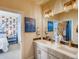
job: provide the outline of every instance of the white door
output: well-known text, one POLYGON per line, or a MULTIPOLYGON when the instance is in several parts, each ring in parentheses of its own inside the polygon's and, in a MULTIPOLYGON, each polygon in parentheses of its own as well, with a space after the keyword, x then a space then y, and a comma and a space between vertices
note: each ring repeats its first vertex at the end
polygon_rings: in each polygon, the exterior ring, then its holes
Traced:
POLYGON ((35 46, 34 45, 35 51, 35 59, 41 59, 41 49, 39 47, 35 46))
POLYGON ((36 59, 41 59, 41 52, 42 51, 38 50, 37 51, 36 59))

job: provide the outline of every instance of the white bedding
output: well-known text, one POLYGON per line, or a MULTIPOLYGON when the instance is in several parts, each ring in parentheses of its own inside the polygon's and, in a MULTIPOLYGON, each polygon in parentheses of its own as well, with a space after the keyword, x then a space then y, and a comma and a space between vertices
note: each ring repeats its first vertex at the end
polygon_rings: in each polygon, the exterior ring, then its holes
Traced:
POLYGON ((7 39, 8 38, 0 38, 0 49, 4 50, 3 51, 3 52, 7 52, 8 50, 8 44, 9 46, 7 39))

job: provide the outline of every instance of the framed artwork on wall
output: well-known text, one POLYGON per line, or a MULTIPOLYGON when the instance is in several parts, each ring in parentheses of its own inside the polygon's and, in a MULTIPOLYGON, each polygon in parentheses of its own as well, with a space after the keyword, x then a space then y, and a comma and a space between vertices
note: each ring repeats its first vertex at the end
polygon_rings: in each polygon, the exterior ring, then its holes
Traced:
POLYGON ((48 32, 54 31, 53 30, 53 21, 48 21, 48 32))
POLYGON ((25 32, 35 32, 36 30, 36 23, 35 19, 27 17, 25 17, 25 22, 24 20, 25 24, 25 32))

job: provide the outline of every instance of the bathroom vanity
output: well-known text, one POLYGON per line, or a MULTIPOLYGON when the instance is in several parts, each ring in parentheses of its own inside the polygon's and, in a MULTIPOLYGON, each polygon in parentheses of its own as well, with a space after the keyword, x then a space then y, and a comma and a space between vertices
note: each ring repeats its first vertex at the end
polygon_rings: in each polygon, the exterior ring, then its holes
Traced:
POLYGON ((34 47, 35 51, 34 49, 35 53, 35 59, 79 59, 77 57, 78 49, 73 47, 70 47, 66 45, 62 45, 62 44, 58 46, 55 46, 54 41, 52 44, 50 41, 42 40, 37 40, 35 41, 34 42, 34 47))

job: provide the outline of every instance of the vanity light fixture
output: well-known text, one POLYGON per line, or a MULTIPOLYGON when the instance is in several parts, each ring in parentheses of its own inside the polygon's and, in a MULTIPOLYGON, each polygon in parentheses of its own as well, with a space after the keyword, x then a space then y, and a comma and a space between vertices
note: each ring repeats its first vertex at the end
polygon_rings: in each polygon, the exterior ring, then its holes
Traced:
POLYGON ((78 1, 77 1, 73 4, 73 8, 76 9, 78 8, 78 1))
POLYGON ((45 14, 44 17, 47 18, 50 16, 47 14, 45 14))
POLYGON ((64 10, 67 12, 77 6, 74 5, 76 4, 76 0, 71 0, 67 2, 64 4, 64 10))
POLYGON ((44 13, 44 17, 48 17, 49 19, 50 16, 54 16, 53 10, 48 10, 48 11, 44 13))

